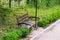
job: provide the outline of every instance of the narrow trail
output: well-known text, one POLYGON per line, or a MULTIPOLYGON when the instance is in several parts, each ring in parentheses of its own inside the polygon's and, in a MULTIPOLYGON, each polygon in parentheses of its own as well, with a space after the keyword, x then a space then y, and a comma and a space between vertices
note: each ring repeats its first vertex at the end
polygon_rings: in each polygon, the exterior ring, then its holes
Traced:
MULTIPOLYGON (((41 34, 34 39, 35 40, 60 40, 60 21, 56 23, 53 27, 53 28, 41 34)), ((59 18, 59 20, 60 20, 60 19, 59 18)))

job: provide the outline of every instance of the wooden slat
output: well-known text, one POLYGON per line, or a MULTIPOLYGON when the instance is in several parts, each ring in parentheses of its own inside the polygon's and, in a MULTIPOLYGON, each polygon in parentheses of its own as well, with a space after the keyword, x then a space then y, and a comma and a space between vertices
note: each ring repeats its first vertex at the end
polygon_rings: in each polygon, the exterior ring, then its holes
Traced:
POLYGON ((21 22, 19 23, 23 22, 28 21, 28 18, 26 18, 24 19, 18 22, 21 22))
POLYGON ((29 15, 27 13, 19 17, 20 18, 25 17, 23 16, 29 15))
POLYGON ((18 22, 23 22, 29 20, 28 14, 24 14, 24 15, 19 17, 18 20, 18 22))
POLYGON ((24 23, 24 22, 30 25, 25 25, 25 24, 21 26, 24 28, 29 28, 33 26, 34 24, 35 26, 35 21, 29 21, 29 17, 27 13, 23 15, 18 17, 17 20, 18 23, 24 23))
POLYGON ((22 25, 23 28, 29 28, 33 26, 34 24, 35 26, 35 21, 27 21, 26 23, 30 24, 28 25, 22 25), (31 25, 31 26, 30 27, 30 25, 31 25))
POLYGON ((19 17, 19 21, 24 20, 26 18, 28 18, 28 15, 26 15, 24 16, 20 18, 19 17))

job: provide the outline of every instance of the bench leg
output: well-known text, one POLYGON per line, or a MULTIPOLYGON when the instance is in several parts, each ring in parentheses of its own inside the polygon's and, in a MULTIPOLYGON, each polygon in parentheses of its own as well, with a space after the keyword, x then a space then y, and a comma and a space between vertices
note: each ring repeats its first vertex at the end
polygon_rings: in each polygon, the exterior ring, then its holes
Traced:
POLYGON ((23 25, 18 25, 18 29, 19 28, 23 25))
POLYGON ((34 26, 35 31, 36 29, 37 31, 38 26, 36 23, 34 26))

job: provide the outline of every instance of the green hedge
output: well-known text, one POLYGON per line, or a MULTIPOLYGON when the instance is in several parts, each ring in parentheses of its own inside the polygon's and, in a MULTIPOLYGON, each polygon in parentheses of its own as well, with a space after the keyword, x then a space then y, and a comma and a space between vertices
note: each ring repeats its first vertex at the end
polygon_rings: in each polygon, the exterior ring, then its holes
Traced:
MULTIPOLYGON (((51 9, 49 9, 47 11, 45 10, 45 12, 43 11, 44 12, 43 15, 41 15, 41 17, 40 17, 41 19, 38 21, 38 26, 43 27, 46 26, 47 24, 54 22, 56 20, 60 17, 60 10, 59 7, 56 7, 56 8, 51 8, 51 9)), ((42 14, 42 13, 41 14, 42 14)))
POLYGON ((21 28, 17 30, 15 30, 1 37, 3 38, 0 40, 17 40, 22 37, 25 37, 30 33, 31 29, 32 28, 27 29, 29 28, 21 28))

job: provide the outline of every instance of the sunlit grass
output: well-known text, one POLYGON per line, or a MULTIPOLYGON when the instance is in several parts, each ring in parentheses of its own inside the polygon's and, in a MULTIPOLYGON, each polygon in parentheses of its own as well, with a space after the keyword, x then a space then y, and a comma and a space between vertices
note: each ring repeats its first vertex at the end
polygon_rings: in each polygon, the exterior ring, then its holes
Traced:
MULTIPOLYGON (((55 7, 41 9, 39 7, 37 11, 38 11, 37 14, 38 17, 40 17, 40 21, 39 19, 40 23, 42 20, 43 22, 42 26, 43 24, 44 26, 52 22, 60 17, 60 6, 53 6, 55 7)), ((29 16, 35 16, 36 9, 32 7, 33 8, 28 7, 27 8, 20 8, 19 10, 19 8, 13 11, 17 14, 22 15, 25 13, 25 9, 28 11, 29 16)))

